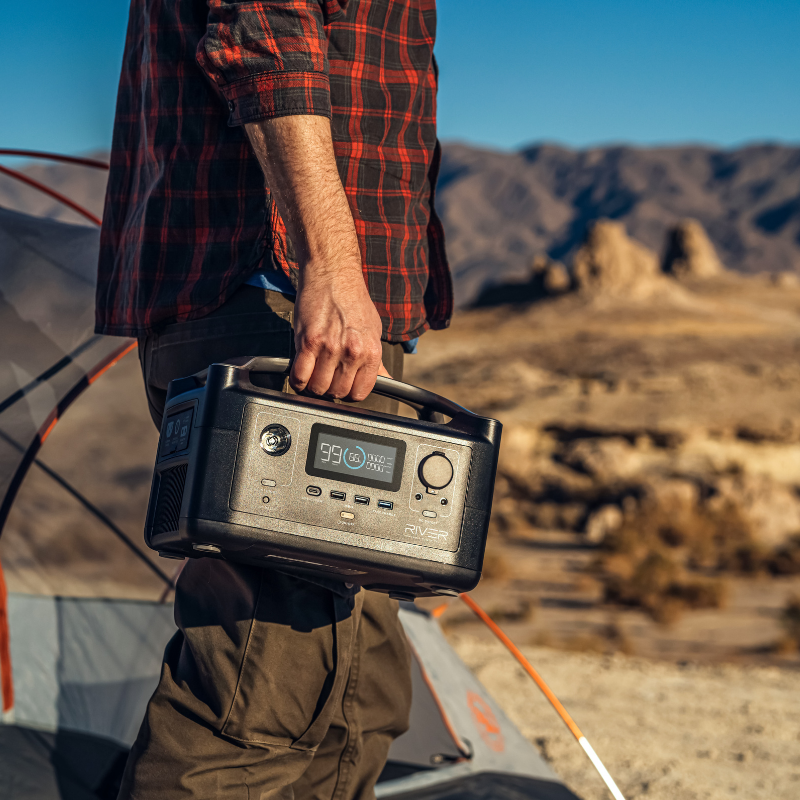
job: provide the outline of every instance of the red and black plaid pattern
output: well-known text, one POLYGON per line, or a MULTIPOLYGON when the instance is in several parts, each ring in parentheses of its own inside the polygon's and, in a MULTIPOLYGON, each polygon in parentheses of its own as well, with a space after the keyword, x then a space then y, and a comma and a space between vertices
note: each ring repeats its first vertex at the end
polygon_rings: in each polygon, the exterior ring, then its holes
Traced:
POLYGON ((314 114, 330 116, 339 172, 352 209, 370 293, 383 320, 385 340, 396 343, 448 324, 452 308, 452 285, 444 251, 443 229, 432 205, 440 158, 435 128, 436 78, 433 50, 436 21, 435 0, 266 0, 242 3, 211 0, 132 0, 117 105, 109 179, 101 238, 97 300, 97 332, 118 335, 142 335, 170 322, 198 319, 221 305, 253 272, 270 265, 270 254, 296 285, 296 260, 285 228, 241 126, 247 122, 287 115, 314 114))

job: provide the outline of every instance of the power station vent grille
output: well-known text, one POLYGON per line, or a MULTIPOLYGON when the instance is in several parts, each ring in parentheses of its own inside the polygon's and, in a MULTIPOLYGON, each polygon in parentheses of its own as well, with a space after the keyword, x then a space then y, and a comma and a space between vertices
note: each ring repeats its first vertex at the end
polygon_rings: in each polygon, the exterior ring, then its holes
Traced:
POLYGON ((182 464, 162 472, 159 479, 158 495, 153 526, 153 534, 157 535, 178 530, 178 525, 188 465, 182 464))

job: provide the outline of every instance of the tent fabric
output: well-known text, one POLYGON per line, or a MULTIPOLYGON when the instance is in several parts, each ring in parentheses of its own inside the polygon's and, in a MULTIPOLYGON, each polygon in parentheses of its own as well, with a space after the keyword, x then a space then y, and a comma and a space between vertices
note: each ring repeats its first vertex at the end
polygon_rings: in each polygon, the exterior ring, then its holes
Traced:
MULTIPOLYGON (((486 690, 467 668, 445 639, 438 624, 430 615, 417 609, 413 604, 402 604, 401 621, 414 653, 436 696, 449 728, 470 751, 469 756, 435 770, 418 771, 405 777, 380 783, 375 791, 379 800, 405 796, 410 792, 420 792, 422 797, 434 787, 441 787, 444 780, 473 782, 473 776, 484 773, 497 773, 528 779, 550 791, 562 791, 553 797, 575 798, 573 794, 562 794, 567 789, 538 752, 522 735, 491 698, 486 690)), ((389 755, 389 761, 402 760, 406 737, 426 737, 427 730, 418 731, 413 728, 395 741, 389 755)), ((543 791, 526 797, 549 797, 543 791)), ((413 703, 419 702, 415 694, 413 703)))
POLYGON ((52 733, 24 727, 8 725, 0 728, 0 796, 5 800, 116 800, 129 748, 99 737, 67 731, 52 733))
POLYGON ((96 229, 37 218, 0 208, 0 399, 0 529, 5 520, 16 490, 35 452, 62 411, 100 369, 132 344, 130 340, 100 336, 94 334, 94 301, 99 233, 96 229))
POLYGON ((172 605, 135 601, 48 597, 10 593, 8 604, 12 663, 15 691, 14 719, 16 723, 50 732, 67 730, 102 736, 129 748, 136 736, 146 704, 158 681, 164 648, 175 629, 172 605))
MULTIPOLYGON (((10 593, 8 604, 12 662, 16 696, 14 721, 0 726, 0 786, 15 786, 13 800, 103 800, 119 778, 126 752, 136 735, 148 700, 158 682, 164 646, 175 631, 172 605, 141 601, 46 597, 10 593)), ((450 647, 434 619, 406 603, 400 618, 412 646, 414 687, 410 730, 394 742, 376 795, 382 799, 496 798, 500 800, 572 800, 576 799, 507 718, 450 647)))

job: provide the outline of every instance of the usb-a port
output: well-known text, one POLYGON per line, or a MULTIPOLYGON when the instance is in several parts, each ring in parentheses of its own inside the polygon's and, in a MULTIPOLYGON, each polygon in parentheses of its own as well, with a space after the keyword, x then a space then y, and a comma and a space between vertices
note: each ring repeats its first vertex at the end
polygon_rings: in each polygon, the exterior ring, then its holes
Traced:
POLYGON ((371 502, 369 497, 356 495, 354 498, 354 502, 357 504, 367 505, 371 502))
POLYGON ((330 492, 330 498, 343 501, 346 499, 346 493, 341 491, 336 491, 334 490, 330 492))
POLYGON ((393 509, 393 502, 385 500, 378 500, 377 504, 379 508, 390 510, 393 509))

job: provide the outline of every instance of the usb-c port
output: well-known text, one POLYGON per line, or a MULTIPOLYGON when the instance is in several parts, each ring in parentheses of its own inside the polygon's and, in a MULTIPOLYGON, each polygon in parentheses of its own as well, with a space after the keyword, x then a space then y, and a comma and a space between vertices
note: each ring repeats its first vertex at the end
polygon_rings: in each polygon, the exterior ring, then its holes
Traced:
POLYGON ((329 496, 333 499, 344 501, 346 498, 346 493, 341 491, 331 491, 329 496))
POLYGON ((386 509, 390 510, 393 509, 393 502, 384 500, 378 500, 377 504, 379 508, 386 509))
POLYGON ((359 496, 357 494, 354 498, 354 502, 357 504, 368 505, 370 502, 370 498, 365 496, 359 496))

